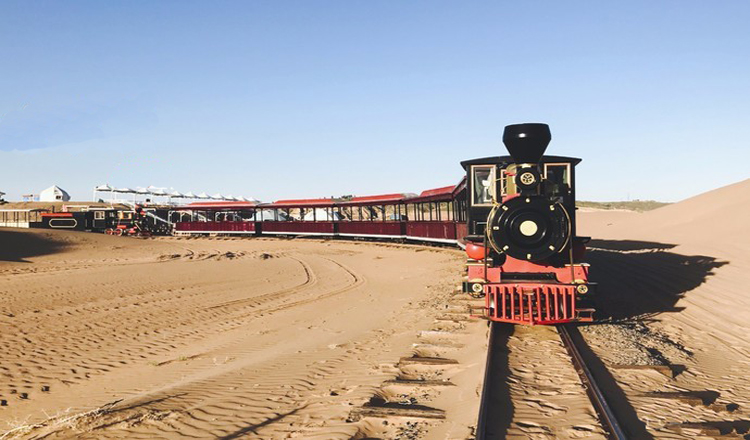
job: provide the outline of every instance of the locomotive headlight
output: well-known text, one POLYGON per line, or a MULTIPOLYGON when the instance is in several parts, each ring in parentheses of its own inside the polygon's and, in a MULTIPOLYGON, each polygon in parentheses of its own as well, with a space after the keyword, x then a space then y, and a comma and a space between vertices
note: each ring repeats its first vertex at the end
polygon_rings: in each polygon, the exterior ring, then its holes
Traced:
POLYGON ((576 289, 579 294, 584 294, 588 293, 589 289, 587 285, 583 284, 579 284, 576 288, 576 289))
POLYGON ((528 237, 533 236, 537 232, 539 228, 536 222, 529 220, 525 220, 520 224, 519 229, 522 234, 528 237))
POLYGON ((471 286, 471 292, 469 293, 472 297, 476 298, 480 298, 484 296, 484 287, 482 283, 473 283, 471 286))

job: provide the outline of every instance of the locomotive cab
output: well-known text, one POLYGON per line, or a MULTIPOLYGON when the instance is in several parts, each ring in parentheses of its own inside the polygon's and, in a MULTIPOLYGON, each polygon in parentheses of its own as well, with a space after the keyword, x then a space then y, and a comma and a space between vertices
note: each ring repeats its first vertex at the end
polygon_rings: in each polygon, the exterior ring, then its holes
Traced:
POLYGON ((593 311, 588 305, 594 286, 588 282, 588 266, 582 260, 588 238, 577 236, 575 218, 575 167, 581 160, 577 158, 543 155, 551 139, 547 124, 519 124, 506 127, 503 139, 510 155, 477 159, 461 162, 467 174, 467 231, 466 243, 468 275, 463 291, 477 297, 485 297, 484 317, 496 321, 530 324, 549 324, 576 321, 591 321, 593 311))

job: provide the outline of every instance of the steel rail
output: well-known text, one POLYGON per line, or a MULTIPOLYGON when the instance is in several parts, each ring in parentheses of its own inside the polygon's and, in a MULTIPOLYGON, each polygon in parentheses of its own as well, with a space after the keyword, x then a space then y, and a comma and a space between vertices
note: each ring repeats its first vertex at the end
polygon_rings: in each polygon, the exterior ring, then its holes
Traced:
POLYGON ((563 344, 571 357, 574 365, 583 383, 587 393, 605 429, 609 432, 610 438, 617 440, 625 440, 627 437, 618 422, 613 411, 607 402, 605 397, 579 351, 572 334, 576 336, 579 341, 582 337, 576 328, 563 325, 557 325, 556 327, 563 343, 563 344))
POLYGON ((480 404, 475 438, 478 440, 482 440, 486 439, 486 421, 488 416, 487 412, 488 412, 490 390, 493 350, 495 335, 494 337, 496 324, 494 323, 490 323, 487 354, 483 384, 480 399, 480 404))

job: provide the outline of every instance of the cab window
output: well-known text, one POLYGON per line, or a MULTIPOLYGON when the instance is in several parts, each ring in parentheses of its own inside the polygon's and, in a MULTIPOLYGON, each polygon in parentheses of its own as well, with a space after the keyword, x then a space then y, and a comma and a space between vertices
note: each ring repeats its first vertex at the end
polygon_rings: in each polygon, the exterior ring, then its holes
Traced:
POLYGON ((563 197, 568 195, 570 191, 570 164, 545 164, 544 168, 545 174, 545 191, 549 197, 563 197))
POLYGON ((494 166, 490 165, 486 166, 473 166, 471 171, 472 177, 472 206, 488 206, 492 204, 492 195, 494 183, 494 178, 493 174, 494 166))

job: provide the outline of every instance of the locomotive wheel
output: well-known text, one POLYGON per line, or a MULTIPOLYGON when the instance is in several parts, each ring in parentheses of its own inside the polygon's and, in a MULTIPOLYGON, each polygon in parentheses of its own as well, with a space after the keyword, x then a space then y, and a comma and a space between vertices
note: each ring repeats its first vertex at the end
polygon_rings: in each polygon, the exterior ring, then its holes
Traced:
POLYGON ((104 231, 106 235, 113 235, 113 229, 111 228, 106 228, 108 229, 104 229, 106 230, 104 231))
POLYGON ((570 224, 568 215, 563 206, 554 203, 543 197, 537 196, 521 196, 510 200, 491 212, 488 222, 488 233, 492 247, 497 253, 504 253, 516 259, 535 261, 543 260, 561 251, 567 244, 570 237, 570 224))
POLYGON ((113 231, 115 236, 122 236, 123 234, 123 229, 118 228, 113 231))

